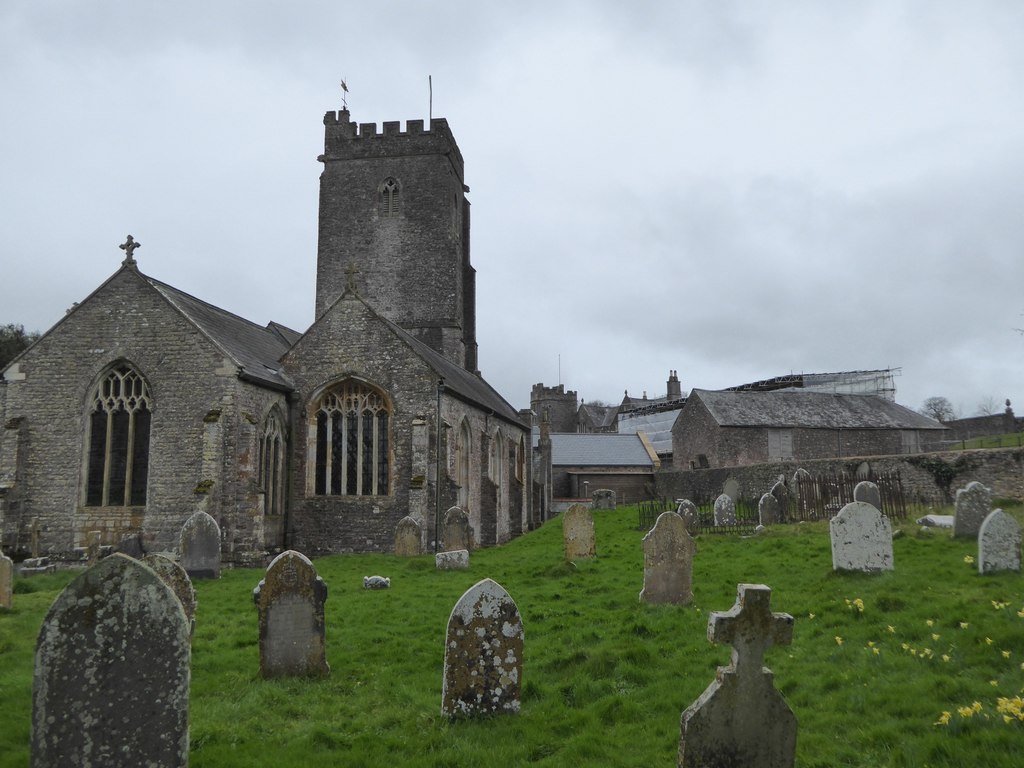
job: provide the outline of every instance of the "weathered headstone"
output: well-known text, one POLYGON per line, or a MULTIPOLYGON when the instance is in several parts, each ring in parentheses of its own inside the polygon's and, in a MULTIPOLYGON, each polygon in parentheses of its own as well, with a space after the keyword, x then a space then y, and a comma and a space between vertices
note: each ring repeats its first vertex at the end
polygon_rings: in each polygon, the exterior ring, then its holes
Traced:
POLYGON ((327 587, 309 559, 299 552, 288 550, 277 556, 268 567, 265 576, 253 590, 253 598, 258 608, 259 624, 260 672, 264 678, 288 676, 325 676, 331 671, 326 660, 324 604, 327 598, 327 587))
POLYGON ((790 511, 791 494, 785 483, 780 480, 773 485, 769 492, 779 502, 778 522, 785 522, 789 519, 790 511))
POLYGON ((598 489, 592 493, 592 504, 594 510, 614 510, 616 507, 616 491, 608 489, 598 489))
POLYGON ((13 604, 13 594, 14 562, 0 551, 0 608, 11 609, 13 604))
POLYGON ((957 490, 955 497, 955 503, 953 536, 976 538, 980 529, 981 524, 991 511, 991 493, 989 489, 978 481, 972 481, 964 488, 957 490))
POLYGON ((441 713, 449 718, 519 712, 523 665, 523 643, 524 635, 521 617, 515 602, 503 587, 491 579, 484 579, 467 590, 453 608, 447 626, 441 713))
POLYGON ((736 512, 735 501, 728 495, 723 493, 716 500, 714 504, 714 524, 717 526, 731 526, 736 525, 736 512))
POLYGON ((722 493, 730 497, 734 503, 738 502, 741 494, 741 488, 739 482, 734 478, 729 477, 724 483, 722 493))
POLYGON ((879 487, 874 483, 863 479, 854 486, 853 497, 854 501, 864 502, 870 504, 880 511, 882 510, 881 496, 879 487))
POLYGON ((449 509, 444 516, 441 535, 441 547, 443 551, 468 550, 472 548, 472 530, 468 514, 458 506, 449 509))
POLYGON ((888 520, 876 507, 864 502, 856 501, 846 504, 830 522, 830 532, 833 566, 833 570, 871 572, 893 570, 892 530, 888 520))
POLYGON ((82 573, 61 592, 48 612, 38 636, 35 659, 31 747, 32 766, 186 766, 188 762, 188 726, 190 650, 188 622, 178 599, 151 568, 118 552, 82 573))
POLYGON ((395 555, 401 557, 414 557, 422 554, 422 530, 418 521, 410 516, 402 517, 396 527, 395 538, 395 555))
POLYGON ((120 543, 117 548, 117 551, 127 555, 136 559, 143 559, 146 553, 145 552, 142 540, 142 535, 138 533, 130 533, 122 535, 120 543))
POLYGON ((764 652, 772 644, 789 644, 792 640, 794 618, 790 615, 770 612, 770 587, 758 584, 739 584, 736 604, 728 612, 712 612, 708 623, 708 638, 711 642, 732 644, 733 648, 730 666, 718 668, 716 678, 694 703, 682 713, 678 763, 681 768, 713 767, 720 768, 789 768, 794 765, 797 725, 793 712, 774 686, 772 672, 763 665, 764 652))
POLYGON ((389 577, 384 577, 377 575, 363 577, 363 589, 375 590, 386 589, 390 588, 391 581, 389 577))
POLYGON ((465 549, 440 552, 435 554, 435 566, 436 570, 464 570, 469 568, 469 551, 465 549))
POLYGON ((639 598, 644 603, 689 604, 692 600, 692 573, 693 559, 696 549, 695 542, 688 532, 683 518, 675 512, 667 511, 659 516, 654 526, 643 539, 644 563, 644 585, 639 598))
POLYGON ((581 504, 574 504, 563 514, 563 526, 564 556, 567 561, 592 558, 596 557, 596 546, 594 525, 591 512, 587 507, 581 504))
POLYGON ((197 511, 188 518, 182 528, 180 537, 181 557, 181 565, 192 579, 217 579, 220 574, 220 529, 216 521, 207 512, 197 511))
POLYGON ((94 565, 100 560, 101 535, 101 531, 95 530, 87 533, 86 542, 87 540, 87 553, 88 565, 94 565))
POLYGON ((1021 568, 1021 550, 1022 540, 1021 527, 1014 518, 1000 509, 996 509, 987 516, 981 525, 978 537, 979 554, 978 559, 979 573, 984 574, 1002 571, 1012 571, 1019 572, 1021 568))
POLYGON ((190 626, 190 634, 194 627, 197 603, 194 589, 186 571, 177 563, 166 556, 154 553, 146 556, 142 560, 144 564, 151 568, 173 592, 181 604, 190 626))
POLYGON ((676 513, 682 517, 688 531, 692 535, 698 532, 699 526, 699 514, 697 506, 690 499, 682 499, 678 501, 676 513))
POLYGON ((856 470, 855 475, 858 480, 867 480, 871 474, 870 464, 866 461, 859 464, 856 470))
POLYGON ((769 526, 780 522, 780 505, 778 499, 770 493, 766 493, 760 498, 758 506, 759 522, 761 526, 769 526))

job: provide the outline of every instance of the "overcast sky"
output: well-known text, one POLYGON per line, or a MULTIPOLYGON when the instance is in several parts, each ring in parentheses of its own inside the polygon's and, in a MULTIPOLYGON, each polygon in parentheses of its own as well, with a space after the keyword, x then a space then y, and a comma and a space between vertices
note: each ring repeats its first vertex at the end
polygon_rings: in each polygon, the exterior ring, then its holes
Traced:
POLYGON ((465 158, 473 213, 472 256, 477 275, 479 360, 484 375, 515 407, 527 407, 533 383, 563 384, 587 401, 663 395, 669 370, 677 370, 683 388, 720 388, 785 374, 900 367, 896 400, 916 410, 928 396, 945 395, 964 416, 1009 397, 1024 412, 1024 304, 1024 3, 992 1, 850 2, 340 2, 3 0, 0 4, 0 319, 44 332, 119 267, 127 232, 144 245, 135 255, 143 272, 258 323, 274 320, 303 331, 313 320, 318 194, 324 111, 340 108, 344 76, 353 121, 427 119, 431 75, 434 117, 447 117, 465 158))

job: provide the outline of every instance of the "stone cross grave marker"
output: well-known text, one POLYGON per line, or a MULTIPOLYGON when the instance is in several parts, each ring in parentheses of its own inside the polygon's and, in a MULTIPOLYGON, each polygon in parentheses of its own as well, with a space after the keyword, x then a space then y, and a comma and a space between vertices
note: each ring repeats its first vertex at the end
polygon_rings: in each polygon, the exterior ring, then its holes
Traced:
POLYGON ((565 560, 570 562, 581 559, 590 559, 596 557, 596 545, 594 524, 591 512, 587 507, 581 504, 574 504, 563 514, 563 539, 565 560))
POLYGON ((716 500, 714 504, 714 522, 715 526, 731 526, 736 525, 736 511, 735 502, 730 495, 722 493, 716 500))
POLYGON ((880 511, 882 510, 880 488, 874 483, 863 479, 854 486, 853 497, 854 501, 864 502, 870 504, 880 511))
POLYGON ((763 526, 769 526, 780 522, 780 505, 778 499, 770 493, 766 493, 761 496, 758 506, 759 524, 763 526))
POLYGON ((599 489, 594 491, 592 495, 593 509, 598 510, 614 510, 616 507, 616 491, 609 489, 599 489))
POLYGON ((964 488, 957 490, 955 497, 955 504, 953 537, 977 537, 981 524, 991 511, 991 491, 980 482, 972 481, 964 488))
POLYGON ((699 515, 697 506, 690 499, 679 499, 676 513, 680 515, 686 525, 688 532, 692 535, 698 531, 699 525, 699 515))
POLYGON ((267 568, 265 576, 253 590, 253 598, 258 610, 260 661, 260 673, 264 678, 325 676, 331 671, 326 660, 324 604, 327 598, 327 586, 309 559, 299 552, 288 550, 277 556, 267 568))
POLYGON ((444 516, 441 534, 441 551, 469 550, 472 548, 472 530, 468 514, 459 507, 455 506, 450 508, 444 516))
POLYGON ((204 511, 197 511, 184 522, 180 536, 181 564, 191 579, 217 579, 220 574, 220 529, 216 521, 204 511))
POLYGON ((418 521, 410 516, 405 516, 397 523, 395 534, 395 555, 401 557, 414 557, 422 554, 422 530, 418 521))
POLYGON ((181 604, 190 626, 190 635, 194 628, 197 603, 194 589, 188 574, 180 565, 164 555, 154 553, 143 557, 142 562, 153 570, 173 592, 181 604))
POLYGON ((118 552, 80 574, 58 596, 44 619, 37 641, 33 685, 31 749, 32 766, 187 766, 189 745, 188 726, 190 663, 189 626, 179 600, 150 567, 118 552))
POLYGON ((484 579, 468 589, 453 608, 447 626, 441 713, 449 718, 519 712, 522 679, 524 631, 520 614, 514 601, 503 587, 491 579, 484 579))
POLYGON ((644 562, 644 585, 639 597, 640 601, 655 604, 689 604, 692 600, 692 578, 693 558, 696 551, 696 544, 688 532, 683 518, 675 512, 667 511, 659 516, 654 526, 643 539, 644 562))
POLYGON ((727 612, 711 612, 708 627, 708 639, 715 643, 727 643, 733 646, 730 666, 718 668, 716 678, 692 705, 682 713, 678 761, 679 767, 715 766, 721 768, 788 768, 794 765, 797 727, 794 714, 774 685, 772 672, 762 664, 767 647, 791 643, 794 619, 789 614, 770 612, 771 588, 760 584, 738 584, 736 604, 727 612))
POLYGON ((0 551, 0 608, 11 609, 13 604, 13 594, 14 562, 0 551))
POLYGON ((1022 538, 1021 527, 1014 518, 1000 509, 996 509, 987 516, 981 525, 978 537, 978 546, 979 552, 978 561, 979 573, 983 574, 1007 571, 1021 571, 1021 556, 1022 538))
POLYGON ((874 506, 865 502, 855 501, 845 505, 830 521, 830 532, 833 567, 834 571, 876 572, 894 569, 891 525, 886 517, 874 506))

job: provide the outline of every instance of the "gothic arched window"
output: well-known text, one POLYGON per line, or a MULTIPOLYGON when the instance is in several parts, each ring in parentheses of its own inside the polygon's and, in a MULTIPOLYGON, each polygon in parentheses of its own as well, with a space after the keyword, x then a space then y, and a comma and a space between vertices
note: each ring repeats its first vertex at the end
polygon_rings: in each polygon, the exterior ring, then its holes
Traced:
POLYGON ((264 514, 273 516, 282 515, 284 506, 285 470, 285 453, 283 420, 275 407, 268 417, 264 426, 260 441, 260 485, 264 493, 264 514))
POLYGON ((456 480, 459 487, 458 498, 458 505, 466 511, 469 501, 470 473, 472 446, 472 435, 468 421, 463 419, 456 442, 455 459, 456 480))
POLYGON ((311 418, 315 424, 313 451, 313 492, 318 495, 388 495, 390 484, 390 406, 385 395, 375 388, 350 378, 329 388, 311 407, 311 418))
POLYGON ((142 506, 146 504, 151 416, 151 400, 147 384, 141 374, 125 362, 114 366, 101 380, 91 395, 91 411, 89 415, 85 499, 85 506, 142 506))
POLYGON ((398 183, 393 177, 389 177, 381 184, 380 191, 380 206, 381 216, 386 217, 398 216, 399 198, 400 191, 398 183))

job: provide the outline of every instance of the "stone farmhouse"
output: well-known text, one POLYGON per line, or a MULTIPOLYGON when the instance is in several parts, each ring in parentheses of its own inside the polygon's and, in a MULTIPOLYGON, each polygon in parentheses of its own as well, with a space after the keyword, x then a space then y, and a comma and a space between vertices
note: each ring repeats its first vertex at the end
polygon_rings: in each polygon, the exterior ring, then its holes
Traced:
POLYGON ((71 556, 97 531, 103 544, 118 545, 126 534, 140 534, 146 550, 176 550, 182 523, 198 509, 211 514, 221 526, 223 559, 240 563, 258 562, 268 554, 292 547, 311 556, 337 552, 392 551, 396 524, 407 515, 421 522, 424 548, 433 541, 437 515, 458 504, 469 512, 476 546, 503 542, 532 526, 529 425, 478 373, 475 325, 475 271, 470 262, 470 219, 462 156, 446 120, 395 122, 356 125, 345 110, 326 113, 320 189, 315 321, 303 334, 277 324, 257 325, 144 274, 133 252, 141 245, 128 238, 123 265, 4 370, 0 392, 0 534, 6 550, 26 552, 33 538, 42 554, 71 556))

